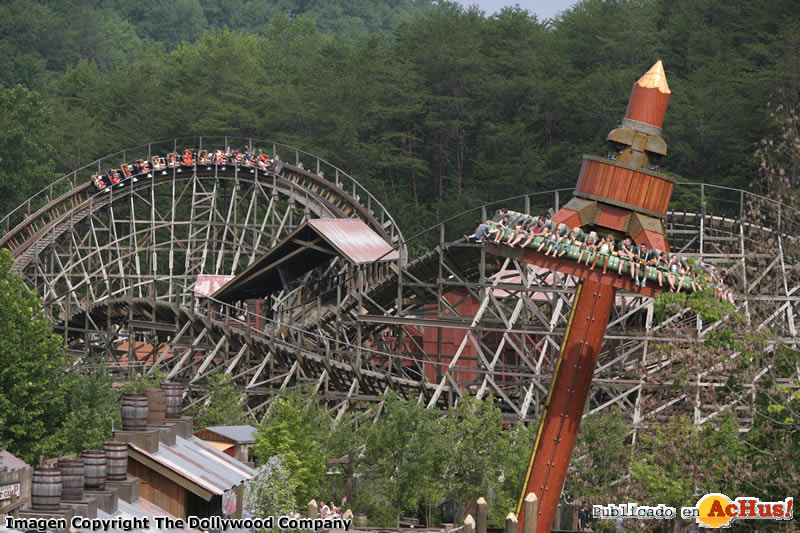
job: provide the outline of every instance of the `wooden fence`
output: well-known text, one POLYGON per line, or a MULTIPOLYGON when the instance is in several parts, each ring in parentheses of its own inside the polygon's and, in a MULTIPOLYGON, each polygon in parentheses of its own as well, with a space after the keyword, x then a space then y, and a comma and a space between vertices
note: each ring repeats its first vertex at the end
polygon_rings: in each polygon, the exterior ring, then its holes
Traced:
POLYGON ((7 499, 0 500, 0 524, 4 523, 6 515, 17 516, 19 510, 29 505, 31 492, 32 474, 33 469, 29 467, 18 469, 0 471, 0 488, 17 484, 20 484, 19 495, 13 493, 8 501, 7 499))

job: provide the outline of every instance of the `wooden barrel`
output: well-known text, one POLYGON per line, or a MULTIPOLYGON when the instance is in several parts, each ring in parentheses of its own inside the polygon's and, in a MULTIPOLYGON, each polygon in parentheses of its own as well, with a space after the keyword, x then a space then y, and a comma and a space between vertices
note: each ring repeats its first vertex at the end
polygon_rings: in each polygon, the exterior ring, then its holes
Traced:
POLYGON ((58 468, 38 467, 33 471, 31 491, 33 509, 39 511, 54 511, 59 509, 62 492, 62 482, 61 473, 58 468))
POLYGON ((105 486, 107 465, 106 455, 103 450, 84 450, 81 455, 84 463, 84 485, 86 489, 102 490, 105 486))
POLYGON ((165 420, 166 398, 166 390, 159 388, 155 389, 147 389, 144 392, 148 399, 148 406, 147 425, 163 425, 165 420))
POLYGON ((106 476, 106 481, 125 481, 127 478, 128 444, 121 442, 112 441, 104 443, 103 450, 105 451, 107 463, 106 476))
POLYGON ((164 382, 160 387, 165 390, 166 396, 166 418, 180 418, 183 413, 182 407, 183 385, 178 383, 164 382))
POLYGON ((148 410, 148 400, 146 395, 140 394, 129 394, 123 396, 122 409, 122 424, 124 430, 133 431, 141 431, 146 429, 148 410))
POLYGON ((83 499, 84 479, 84 462, 80 459, 65 459, 58 460, 58 467, 61 473, 62 485, 62 500, 67 501, 79 501, 83 499))

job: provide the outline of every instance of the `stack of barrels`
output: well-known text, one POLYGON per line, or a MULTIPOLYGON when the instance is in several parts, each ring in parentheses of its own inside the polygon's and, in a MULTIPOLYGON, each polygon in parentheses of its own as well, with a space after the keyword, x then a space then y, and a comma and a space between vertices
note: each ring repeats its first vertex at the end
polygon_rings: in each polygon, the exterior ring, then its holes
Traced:
POLYGON ((143 394, 128 394, 123 396, 122 409, 122 416, 123 430, 130 431, 141 431, 146 430, 148 425, 153 426, 164 425, 165 419, 176 419, 182 416, 182 407, 183 385, 178 383, 165 382, 158 388, 145 390, 143 394))
POLYGON ((128 452, 126 443, 112 441, 105 442, 102 450, 84 450, 79 458, 60 458, 56 467, 38 467, 34 470, 31 490, 33 511, 59 511, 59 501, 72 502, 83 501, 84 490, 104 490, 106 482, 123 481, 127 480, 127 470, 128 452))
MULTIPOLYGON (((79 459, 71 458, 60 458, 56 467, 38 467, 34 470, 31 492, 33 509, 39 511, 58 511, 62 500, 67 502, 82 501, 85 490, 104 490, 106 482, 125 481, 127 477, 128 447, 126 443, 112 441, 104 443, 103 450, 84 450, 79 459)), ((147 389, 144 394, 128 394, 123 396, 122 407, 123 431, 145 431, 148 425, 163 425, 166 419, 176 419, 182 416, 183 384, 164 382, 159 389, 147 389)))

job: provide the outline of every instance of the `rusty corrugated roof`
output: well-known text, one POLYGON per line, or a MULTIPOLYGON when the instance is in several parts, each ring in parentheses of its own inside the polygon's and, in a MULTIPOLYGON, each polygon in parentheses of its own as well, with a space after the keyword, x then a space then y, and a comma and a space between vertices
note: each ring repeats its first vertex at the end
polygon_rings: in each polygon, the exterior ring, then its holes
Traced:
POLYGON ((358 219, 311 219, 307 222, 330 244, 338 251, 354 263, 358 264, 379 261, 397 260, 399 256, 396 250, 364 222, 358 219))
POLYGON ((187 439, 177 436, 175 445, 171 446, 160 443, 158 451, 154 453, 149 452, 129 442, 130 447, 213 494, 222 495, 224 491, 228 490, 253 477, 255 471, 236 459, 221 452, 201 439, 194 437, 187 439))
POLYGON ((233 279, 213 294, 213 298, 226 302, 241 301, 250 298, 262 298, 316 267, 331 261, 333 257, 341 257, 352 264, 362 264, 377 261, 393 261, 399 259, 399 254, 373 230, 361 220, 345 219, 311 219, 305 221, 266 253, 257 259, 233 279), (278 272, 279 266, 284 271, 278 272))
POLYGON ((206 297, 210 296, 216 292, 235 276, 223 275, 208 275, 202 274, 197 276, 197 278, 194 289, 194 292, 197 296, 206 297))

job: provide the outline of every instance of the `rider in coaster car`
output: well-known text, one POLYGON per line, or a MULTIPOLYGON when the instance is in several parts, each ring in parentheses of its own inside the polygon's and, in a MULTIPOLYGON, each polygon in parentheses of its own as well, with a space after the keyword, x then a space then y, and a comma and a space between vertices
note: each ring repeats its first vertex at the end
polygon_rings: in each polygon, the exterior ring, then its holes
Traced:
POLYGON ((614 241, 612 236, 608 234, 599 242, 598 251, 592 264, 589 270, 593 270, 597 263, 600 256, 604 256, 603 270, 603 274, 607 273, 607 268, 609 259, 614 250, 614 241))
POLYGON ((580 264, 584 253, 587 253, 586 258, 585 265, 588 266, 593 253, 597 250, 599 244, 597 241, 597 234, 592 230, 586 237, 580 248, 579 254, 577 262, 580 264))
POLYGON ((493 223, 487 234, 487 239, 495 235, 494 241, 495 243, 499 242, 503 235, 507 224, 509 220, 510 216, 507 214, 503 214, 499 220, 493 223))
POLYGON ((543 239, 539 245, 537 251, 541 252, 544 247, 548 244, 551 233, 552 233, 549 226, 545 225, 539 235, 543 239))
POLYGON ((662 269, 662 262, 665 263, 665 259, 662 259, 662 252, 657 248, 648 251, 647 258, 647 262, 651 269, 656 271, 657 279, 661 288, 663 286, 662 269))
POLYGON ((627 261, 629 267, 631 280, 635 277, 635 259, 634 246, 630 238, 627 238, 619 242, 618 253, 619 259, 618 272, 618 276, 622 276, 622 270, 625 262, 627 261))
POLYGON ((641 243, 636 250, 637 274, 636 283, 639 283, 639 274, 641 271, 641 287, 645 289, 649 271, 648 260, 649 253, 645 243, 641 243))
POLYGON ((528 247, 536 237, 537 235, 541 235, 544 230, 547 220, 545 216, 539 216, 531 226, 528 230, 528 237, 525 241, 520 247, 524 248, 528 247))

